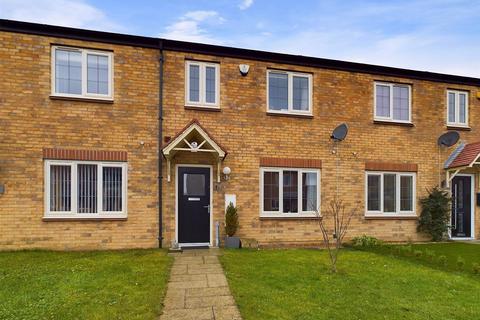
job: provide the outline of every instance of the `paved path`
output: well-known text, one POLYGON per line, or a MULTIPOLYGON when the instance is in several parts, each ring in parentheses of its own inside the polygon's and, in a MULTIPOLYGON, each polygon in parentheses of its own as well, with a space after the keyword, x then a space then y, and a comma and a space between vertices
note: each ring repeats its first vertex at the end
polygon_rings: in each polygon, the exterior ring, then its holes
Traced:
POLYGON ((209 319, 220 320, 241 320, 240 314, 229 289, 227 281, 218 259, 221 252, 217 249, 200 249, 196 250, 186 250, 182 253, 171 254, 175 256, 164 302, 163 314, 160 316, 160 320, 205 320, 209 319))

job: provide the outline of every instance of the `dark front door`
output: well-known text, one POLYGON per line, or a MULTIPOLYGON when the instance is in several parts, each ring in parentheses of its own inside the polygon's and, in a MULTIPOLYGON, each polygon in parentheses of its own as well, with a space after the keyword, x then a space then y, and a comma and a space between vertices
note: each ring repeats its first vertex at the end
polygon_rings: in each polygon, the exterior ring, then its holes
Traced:
POLYGON ((180 244, 185 243, 193 244, 194 243, 200 243, 205 244, 210 242, 210 169, 202 167, 178 167, 178 174, 178 241, 180 244))
POLYGON ((470 176, 457 176, 453 178, 452 185, 452 217, 451 221, 452 227, 452 237, 471 237, 471 196, 472 198, 471 189, 471 185, 472 181, 470 176))

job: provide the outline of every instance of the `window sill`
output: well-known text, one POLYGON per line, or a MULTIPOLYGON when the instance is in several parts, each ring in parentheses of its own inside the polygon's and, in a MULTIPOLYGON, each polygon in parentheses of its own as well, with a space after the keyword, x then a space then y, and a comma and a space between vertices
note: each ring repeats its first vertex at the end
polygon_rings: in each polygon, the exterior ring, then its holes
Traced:
POLYGON ((261 220, 313 220, 318 219, 318 217, 314 215, 304 215, 306 214, 298 215, 288 215, 284 214, 286 215, 262 215, 258 218, 261 220))
POLYGON ((74 97, 70 96, 54 95, 50 95, 50 99, 53 100, 58 100, 73 101, 77 101, 92 102, 96 103, 113 104, 115 100, 108 98, 104 98, 84 97, 74 97))
POLYGON ((195 105, 186 105, 183 107, 187 110, 193 110, 215 112, 221 112, 221 111, 220 107, 207 106, 195 105))
POLYGON ((406 127, 414 127, 414 124, 410 122, 398 122, 394 121, 378 120, 374 120, 373 122, 374 124, 385 125, 403 126, 406 127))
POLYGON ((366 220, 417 220, 418 218, 418 216, 414 215, 374 215, 368 214, 370 215, 365 215, 364 218, 366 220))
POLYGON ((127 220, 127 216, 104 216, 98 217, 100 216, 87 217, 81 216, 77 217, 73 216, 43 216, 42 221, 46 222, 67 221, 125 221, 127 220))
POLYGON ((447 130, 465 131, 471 131, 472 129, 471 127, 465 126, 451 125, 447 125, 447 130))
POLYGON ((302 114, 294 113, 278 112, 274 112, 268 111, 265 113, 269 116, 289 117, 297 118, 301 118, 312 119, 314 115, 310 114, 302 114))

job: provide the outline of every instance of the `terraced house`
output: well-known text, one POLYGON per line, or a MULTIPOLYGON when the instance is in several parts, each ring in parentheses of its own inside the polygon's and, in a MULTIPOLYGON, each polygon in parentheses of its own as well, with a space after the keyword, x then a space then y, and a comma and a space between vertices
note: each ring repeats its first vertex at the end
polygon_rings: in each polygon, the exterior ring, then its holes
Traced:
POLYGON ((349 206, 359 201, 360 209, 351 226, 349 236, 368 234, 389 241, 424 240, 416 230, 420 199, 429 189, 439 184, 453 192, 451 238, 472 239, 480 236, 477 194, 480 182, 477 164, 480 148, 480 79, 300 56, 52 26, 14 21, 0 20, 0 224, 0 248, 102 249, 167 246, 172 244, 217 246, 222 239, 225 204, 232 202, 239 208, 240 238, 256 240, 260 246, 318 245, 321 238, 314 210, 324 211, 336 193, 349 206), (459 132, 461 141, 451 146, 438 146, 438 137, 449 130, 459 132), (344 142, 336 142, 330 138, 332 129, 345 122, 350 130, 344 142))

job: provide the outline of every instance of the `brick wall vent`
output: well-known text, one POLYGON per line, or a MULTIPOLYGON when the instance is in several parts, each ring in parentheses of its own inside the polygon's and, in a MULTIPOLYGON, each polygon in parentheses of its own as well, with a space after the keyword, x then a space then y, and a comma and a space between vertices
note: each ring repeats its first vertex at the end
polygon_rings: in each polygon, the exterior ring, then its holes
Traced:
POLYGON ((43 148, 43 159, 70 160, 98 161, 116 161, 127 162, 127 151, 116 151, 94 150, 77 150, 67 149, 47 148, 43 148))
POLYGON ((318 159, 303 159, 281 158, 274 158, 267 157, 263 158, 260 158, 260 166, 265 167, 274 167, 297 168, 314 168, 321 169, 322 165, 322 161, 318 159))
POLYGON ((418 166, 417 164, 405 163, 400 163, 378 162, 365 162, 365 170, 376 171, 385 171, 406 172, 417 172, 418 170, 418 166))

